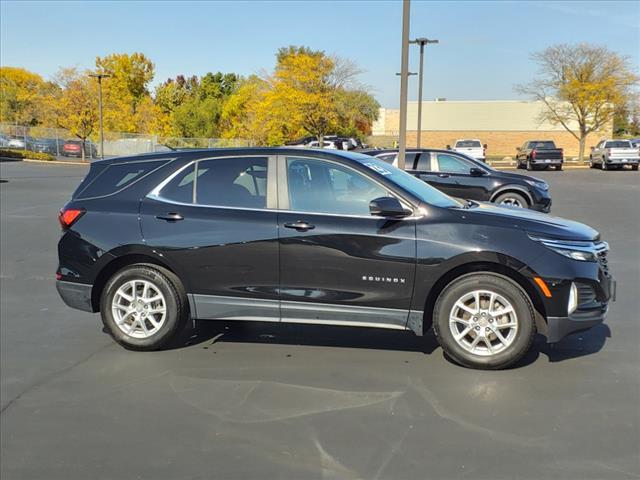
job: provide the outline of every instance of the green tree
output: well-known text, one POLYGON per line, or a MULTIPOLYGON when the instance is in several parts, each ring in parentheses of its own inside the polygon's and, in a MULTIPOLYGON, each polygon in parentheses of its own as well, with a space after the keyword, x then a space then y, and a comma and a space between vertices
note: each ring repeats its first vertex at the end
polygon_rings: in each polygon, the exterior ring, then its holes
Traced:
POLYGON ((573 45, 564 44, 550 47, 541 52, 535 53, 532 57, 539 67, 539 74, 531 83, 517 86, 516 90, 544 103, 546 107, 541 119, 561 125, 579 141, 579 159, 583 161, 587 135, 596 132, 611 122, 616 112, 629 103, 634 96, 633 91, 638 85, 638 76, 633 72, 628 59, 602 47, 585 44, 573 45), (579 126, 577 131, 572 130, 572 122, 579 126))

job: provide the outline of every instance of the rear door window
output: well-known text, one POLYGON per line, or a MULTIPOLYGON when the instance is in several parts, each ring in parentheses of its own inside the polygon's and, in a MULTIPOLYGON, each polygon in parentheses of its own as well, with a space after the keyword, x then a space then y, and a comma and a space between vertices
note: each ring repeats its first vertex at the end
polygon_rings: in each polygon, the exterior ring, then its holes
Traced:
POLYGON ((180 203, 193 203, 194 191, 193 191, 195 175, 195 164, 192 164, 181 171, 162 188, 159 193, 159 196, 167 200, 180 203))
POLYGON ((470 170, 473 165, 469 162, 457 156, 442 153, 438 153, 437 156, 438 169, 440 172, 451 173, 465 174, 469 174, 470 170))
POLYGON ((253 208, 266 208, 267 171, 268 157, 234 157, 199 161, 197 165, 196 195, 194 200, 201 205, 253 208))
POLYGON ((424 153, 421 153, 418 159, 416 170, 423 171, 431 171, 431 153, 426 152, 422 152, 424 153))
POLYGON ((169 161, 167 158, 162 160, 138 162, 130 162, 118 164, 112 164, 102 170, 87 186, 78 193, 77 198, 82 199, 106 196, 116 193, 123 190, 163 165, 169 161))

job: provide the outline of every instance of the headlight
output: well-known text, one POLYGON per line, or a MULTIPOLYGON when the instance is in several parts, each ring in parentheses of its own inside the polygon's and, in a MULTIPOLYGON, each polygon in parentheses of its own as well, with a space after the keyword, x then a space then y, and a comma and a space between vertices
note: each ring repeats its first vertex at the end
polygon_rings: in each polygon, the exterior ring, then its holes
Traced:
POLYGON ((544 191, 548 191, 549 187, 547 183, 542 181, 531 180, 525 179, 526 182, 532 186, 540 189, 544 191))
POLYGON ((570 315, 577 309, 578 303, 578 291, 576 285, 572 281, 569 294, 568 305, 568 314, 570 315))
POLYGON ((594 246, 588 242, 575 242, 547 239, 529 235, 530 238, 541 243, 548 248, 568 258, 579 261, 597 262, 597 258, 594 246))

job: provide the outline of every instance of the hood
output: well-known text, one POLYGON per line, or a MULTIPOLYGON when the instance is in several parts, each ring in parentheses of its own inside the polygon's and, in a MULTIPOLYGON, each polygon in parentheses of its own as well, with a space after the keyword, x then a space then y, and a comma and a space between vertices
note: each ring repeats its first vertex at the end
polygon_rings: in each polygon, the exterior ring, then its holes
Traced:
POLYGON ((543 237, 562 240, 585 241, 594 241, 600 238, 599 233, 594 229, 584 224, 531 210, 511 207, 501 207, 490 203, 478 202, 478 205, 465 210, 460 211, 466 217, 477 221, 483 224, 516 228, 543 237))
POLYGON ((500 177, 507 178, 515 179, 523 181, 528 180, 542 183, 547 184, 547 182, 543 179, 526 175, 504 171, 499 171, 499 173, 500 177))

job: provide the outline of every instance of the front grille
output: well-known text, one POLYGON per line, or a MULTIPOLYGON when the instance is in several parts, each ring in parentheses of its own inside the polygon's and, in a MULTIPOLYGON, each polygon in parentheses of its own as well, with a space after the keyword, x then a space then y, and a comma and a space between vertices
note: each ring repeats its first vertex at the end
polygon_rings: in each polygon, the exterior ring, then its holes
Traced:
POLYGON ((610 276, 608 261, 608 255, 609 247, 606 242, 602 242, 596 245, 596 255, 601 269, 606 277, 610 276))

